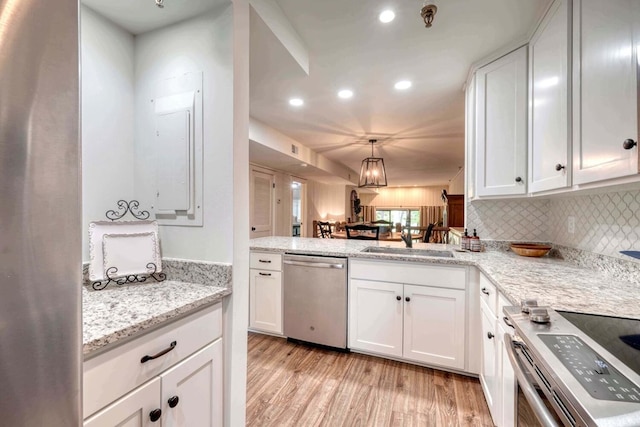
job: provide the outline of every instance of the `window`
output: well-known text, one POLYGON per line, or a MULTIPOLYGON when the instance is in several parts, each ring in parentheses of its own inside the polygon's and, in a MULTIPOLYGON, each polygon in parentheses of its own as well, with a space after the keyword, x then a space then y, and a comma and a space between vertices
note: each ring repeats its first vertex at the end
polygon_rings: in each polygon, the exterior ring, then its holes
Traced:
POLYGON ((395 209, 392 208, 388 209, 376 209, 376 220, 384 220, 392 223, 393 224, 399 223, 403 226, 409 226, 416 227, 420 226, 420 213, 419 209, 395 209))

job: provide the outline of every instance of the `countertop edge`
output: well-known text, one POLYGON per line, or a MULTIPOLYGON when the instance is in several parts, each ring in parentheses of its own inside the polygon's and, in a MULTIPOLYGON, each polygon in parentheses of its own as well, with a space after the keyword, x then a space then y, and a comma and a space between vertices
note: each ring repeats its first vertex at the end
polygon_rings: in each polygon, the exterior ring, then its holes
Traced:
POLYGON ((85 360, 94 357, 107 351, 117 346, 125 343, 157 328, 165 326, 173 322, 219 302, 225 297, 232 294, 232 288, 219 287, 219 291, 214 294, 185 304, 172 310, 162 313, 101 337, 87 342, 83 344, 83 356, 85 360))

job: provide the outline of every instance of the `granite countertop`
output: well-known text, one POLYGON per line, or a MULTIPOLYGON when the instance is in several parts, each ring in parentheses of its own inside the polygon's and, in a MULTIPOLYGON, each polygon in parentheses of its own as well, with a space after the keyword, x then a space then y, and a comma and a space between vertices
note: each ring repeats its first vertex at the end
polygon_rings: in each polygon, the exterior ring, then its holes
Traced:
POLYGON ((135 336, 160 325, 164 322, 174 320, 216 303, 232 293, 230 266, 218 266, 210 263, 193 269, 196 273, 209 272, 210 279, 204 284, 183 281, 169 280, 162 282, 150 282, 131 284, 121 286, 110 284, 106 289, 99 291, 94 290, 89 286, 83 286, 82 294, 83 304, 83 352, 85 356, 103 350, 119 341, 135 336))
POLYGON ((626 317, 640 319, 640 284, 615 279, 601 272, 585 268, 561 259, 548 257, 536 258, 521 257, 509 251, 494 250, 480 253, 456 252, 457 246, 434 244, 414 244, 414 248, 444 250, 453 250, 454 258, 427 257, 418 255, 381 254, 361 252, 365 247, 374 246, 405 247, 403 243, 388 242, 306 238, 266 237, 251 240, 250 247, 253 250, 297 253, 315 255, 344 256, 352 258, 374 259, 444 264, 471 265, 480 269, 514 305, 518 305, 521 299, 536 298, 540 305, 548 305, 558 310, 626 317))

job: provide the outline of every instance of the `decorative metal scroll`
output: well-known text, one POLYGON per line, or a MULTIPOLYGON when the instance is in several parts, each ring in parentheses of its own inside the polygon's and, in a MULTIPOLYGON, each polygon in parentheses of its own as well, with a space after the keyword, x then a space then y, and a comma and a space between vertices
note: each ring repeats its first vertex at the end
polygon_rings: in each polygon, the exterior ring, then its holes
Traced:
POLYGON ((136 200, 132 200, 128 202, 124 200, 119 200, 117 203, 117 211, 112 209, 106 212, 106 216, 109 220, 113 221, 121 219, 128 213, 129 213, 135 218, 139 220, 144 220, 149 219, 150 215, 149 211, 139 211, 139 202, 136 200))
POLYGON ((117 272, 118 271, 117 267, 110 267, 105 271, 108 280, 104 281, 97 281, 92 283, 93 290, 104 290, 110 283, 114 283, 120 286, 129 283, 140 283, 144 282, 150 277, 159 282, 166 280, 166 273, 157 272, 157 266, 153 263, 148 263, 146 266, 147 270, 147 274, 137 275, 127 275, 118 277, 117 272))

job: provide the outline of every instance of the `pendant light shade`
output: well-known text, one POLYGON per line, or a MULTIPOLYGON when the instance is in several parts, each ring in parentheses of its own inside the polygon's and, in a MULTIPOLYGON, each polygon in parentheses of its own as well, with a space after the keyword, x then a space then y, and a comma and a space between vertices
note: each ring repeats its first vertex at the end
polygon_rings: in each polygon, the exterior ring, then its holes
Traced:
POLYGON ((371 152, 371 157, 365 158, 362 162, 359 178, 359 182, 358 187, 378 188, 387 186, 387 178, 383 159, 378 157, 374 157, 373 152, 373 145, 378 140, 370 140, 372 153, 371 152))

